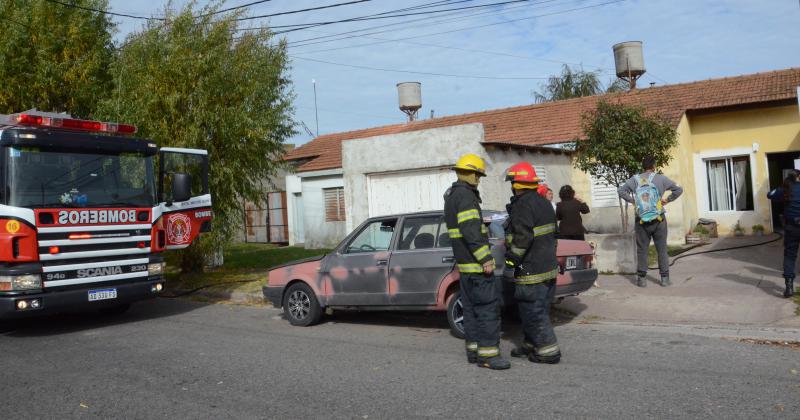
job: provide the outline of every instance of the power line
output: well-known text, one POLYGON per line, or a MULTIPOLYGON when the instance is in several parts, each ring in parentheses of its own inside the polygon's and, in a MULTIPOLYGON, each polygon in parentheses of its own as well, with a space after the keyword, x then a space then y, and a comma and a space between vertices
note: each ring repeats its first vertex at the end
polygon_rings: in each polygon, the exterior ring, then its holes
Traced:
POLYGON ((70 3, 66 3, 61 1, 55 0, 44 0, 50 3, 58 4, 65 7, 72 8, 104 14, 109 15, 123 17, 146 20, 157 20, 162 21, 167 20, 163 18, 151 17, 146 17, 127 14, 118 13, 92 8, 82 6, 70 3))
POLYGON ((511 10, 560 0, 546 0, 536 3, 530 3, 513 6, 497 11, 486 11, 470 14, 463 15, 459 12, 452 13, 447 15, 427 17, 380 25, 334 34, 309 38, 301 40, 288 42, 289 46, 302 43, 302 46, 325 43, 367 35, 379 34, 393 31, 393 29, 372 32, 365 34, 356 34, 360 32, 417 22, 425 21, 441 17, 456 16, 448 19, 443 19, 428 23, 408 26, 401 29, 402 30, 418 27, 425 27, 436 24, 464 20, 468 20, 480 16, 498 14, 504 13, 511 10), (335 37, 349 34, 355 34, 353 35, 325 41, 313 42, 307 42, 311 41, 335 37))
POLYGON ((436 10, 423 12, 419 12, 400 14, 396 14, 381 16, 364 17, 352 18, 334 21, 317 22, 306 24, 308 26, 302 27, 296 27, 297 25, 280 25, 272 26, 272 28, 293 27, 296 28, 274 32, 277 34, 281 34, 306 29, 312 27, 355 21, 362 21, 410 16, 423 15, 453 11, 467 10, 469 9, 491 7, 495 6, 516 3, 527 2, 531 0, 511 0, 507 1, 473 6, 466 6, 457 8, 436 10))
POLYGON ((301 60, 353 68, 377 71, 401 73, 434 76, 478 79, 501 80, 544 80, 549 78, 547 77, 505 77, 489 76, 467 75, 452 74, 429 72, 382 68, 348 64, 327 61, 289 55, 290 57, 301 60))
POLYGON ((324 9, 326 9, 349 5, 373 1, 374 0, 356 0, 352 1, 311 8, 301 9, 291 11, 255 16, 245 17, 234 19, 238 21, 257 19, 269 17, 277 16, 300 13, 324 9))
POLYGON ((201 15, 196 16, 195 18, 201 18, 210 16, 226 12, 248 7, 255 5, 265 3, 273 0, 260 0, 258 1, 254 1, 250 3, 245 4, 216 11, 201 15))

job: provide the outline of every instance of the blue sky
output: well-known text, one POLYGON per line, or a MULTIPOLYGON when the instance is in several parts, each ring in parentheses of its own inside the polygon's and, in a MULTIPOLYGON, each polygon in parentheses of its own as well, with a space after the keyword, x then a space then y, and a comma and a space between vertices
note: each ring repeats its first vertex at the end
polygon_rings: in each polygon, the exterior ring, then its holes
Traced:
MULTIPOLYGON (((423 108, 418 115, 428 119, 432 110, 440 116, 531 104, 533 93, 547 76, 559 73, 563 62, 582 65, 585 70, 602 70, 604 80, 611 81, 614 67, 612 45, 622 41, 642 40, 647 71, 638 85, 645 88, 652 82, 662 85, 781 69, 800 66, 800 2, 794 0, 533 0, 439 17, 419 16, 336 24, 286 34, 292 59, 291 75, 296 96, 296 119, 316 131, 312 78, 316 83, 320 134, 330 133, 404 122, 404 116, 398 109, 395 83, 406 81, 421 81, 423 108), (290 44, 303 39, 380 26, 364 33, 386 32, 310 45, 290 44), (309 60, 350 65, 451 75, 514 78, 509 80, 424 75, 361 69, 309 60), (384 25, 422 18, 427 20, 391 26, 384 25)), ((375 0, 336 8, 250 21, 249 25, 286 25, 353 18, 432 2, 435 0, 375 0)), ((248 15, 262 15, 339 3, 346 0, 274 0, 248 8, 248 15)), ((166 1, 109 1, 111 11, 144 15, 161 15, 166 1)), ((118 17, 119 39, 141 27, 141 21, 118 17)), ((494 3, 504 0, 474 0, 440 8, 449 8, 494 3)), ((290 142, 301 145, 312 138, 302 129, 290 142)), ((244 5, 252 0, 228 0, 223 7, 244 5)))

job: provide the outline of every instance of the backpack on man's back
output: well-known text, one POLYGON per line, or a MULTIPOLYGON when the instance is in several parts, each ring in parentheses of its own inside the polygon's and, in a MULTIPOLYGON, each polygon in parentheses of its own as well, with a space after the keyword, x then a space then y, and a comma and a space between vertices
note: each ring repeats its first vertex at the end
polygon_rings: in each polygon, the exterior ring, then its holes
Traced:
POLYGON ((653 181, 656 174, 653 172, 648 175, 647 173, 637 175, 636 179, 637 185, 634 195, 638 215, 641 223, 648 223, 655 220, 662 221, 663 210, 660 193, 653 181))

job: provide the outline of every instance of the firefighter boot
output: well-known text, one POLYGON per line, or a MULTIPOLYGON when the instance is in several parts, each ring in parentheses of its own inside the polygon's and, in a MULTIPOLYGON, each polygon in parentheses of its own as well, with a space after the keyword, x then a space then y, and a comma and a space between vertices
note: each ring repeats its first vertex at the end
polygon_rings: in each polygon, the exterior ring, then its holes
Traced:
POLYGON ((527 357, 532 351, 534 347, 530 342, 524 341, 522 346, 513 348, 510 353, 511 356, 517 358, 527 357))
POLYGON ((468 363, 473 364, 478 362, 478 356, 477 352, 478 348, 477 342, 466 342, 466 351, 467 359, 468 363))
POLYGON ((555 364, 559 363, 561 357, 560 348, 556 343, 552 345, 547 345, 535 350, 528 355, 529 361, 536 363, 555 364))
POLYGON ((488 368, 494 370, 504 370, 510 368, 510 362, 500 356, 495 356, 491 357, 479 357, 477 364, 480 367, 488 368))
POLYGON ((793 283, 794 279, 792 278, 785 278, 785 286, 786 288, 783 295, 788 298, 794 295, 794 287, 793 283))

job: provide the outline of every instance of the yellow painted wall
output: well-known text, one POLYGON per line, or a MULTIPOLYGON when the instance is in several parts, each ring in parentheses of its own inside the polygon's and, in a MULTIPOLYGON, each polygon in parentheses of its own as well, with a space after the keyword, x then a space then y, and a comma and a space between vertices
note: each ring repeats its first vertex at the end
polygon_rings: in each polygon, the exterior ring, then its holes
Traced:
MULTIPOLYGON (((668 166, 662 169, 663 173, 684 188, 684 193, 678 200, 668 205, 667 214, 670 230, 669 243, 682 243, 686 234, 697 222, 699 218, 709 218, 717 221, 720 235, 731 235, 735 224, 739 222, 745 229, 746 233, 751 233, 753 224, 762 224, 769 233, 772 229, 771 214, 771 204, 766 198, 769 186, 767 166, 767 153, 800 151, 800 113, 796 104, 749 110, 723 112, 691 117, 683 116, 677 128, 679 145, 673 151, 673 159, 668 166), (754 192, 754 210, 745 212, 712 212, 708 210, 707 197, 707 181, 704 166, 704 159, 744 154, 751 156, 752 181, 754 192), (758 151, 753 151, 753 143, 758 143, 758 151)), ((592 206, 590 179, 587 174, 573 168, 572 184, 576 191, 576 195, 583 198, 592 206)), ((592 209, 592 214, 588 215, 590 221, 601 217, 605 223, 614 223, 619 227, 619 208, 592 209)))
POLYGON ((689 118, 689 127, 691 142, 683 147, 690 147, 692 154, 690 167, 694 167, 694 171, 685 171, 681 181, 686 188, 690 183, 695 187, 693 194, 685 198, 694 200, 697 204, 696 209, 687 209, 684 219, 689 216, 713 218, 719 222, 719 230, 721 234, 731 234, 737 220, 749 234, 754 224, 763 224, 769 233, 772 227, 770 201, 765 197, 769 187, 766 153, 800 151, 800 115, 797 104, 741 111, 723 112, 689 118), (745 150, 751 158, 751 166, 754 195, 754 210, 745 212, 710 212, 702 197, 698 197, 698 192, 705 191, 700 183, 707 182, 703 171, 698 171, 698 162, 715 155, 738 154, 745 150), (756 142, 758 151, 753 151, 756 142))

